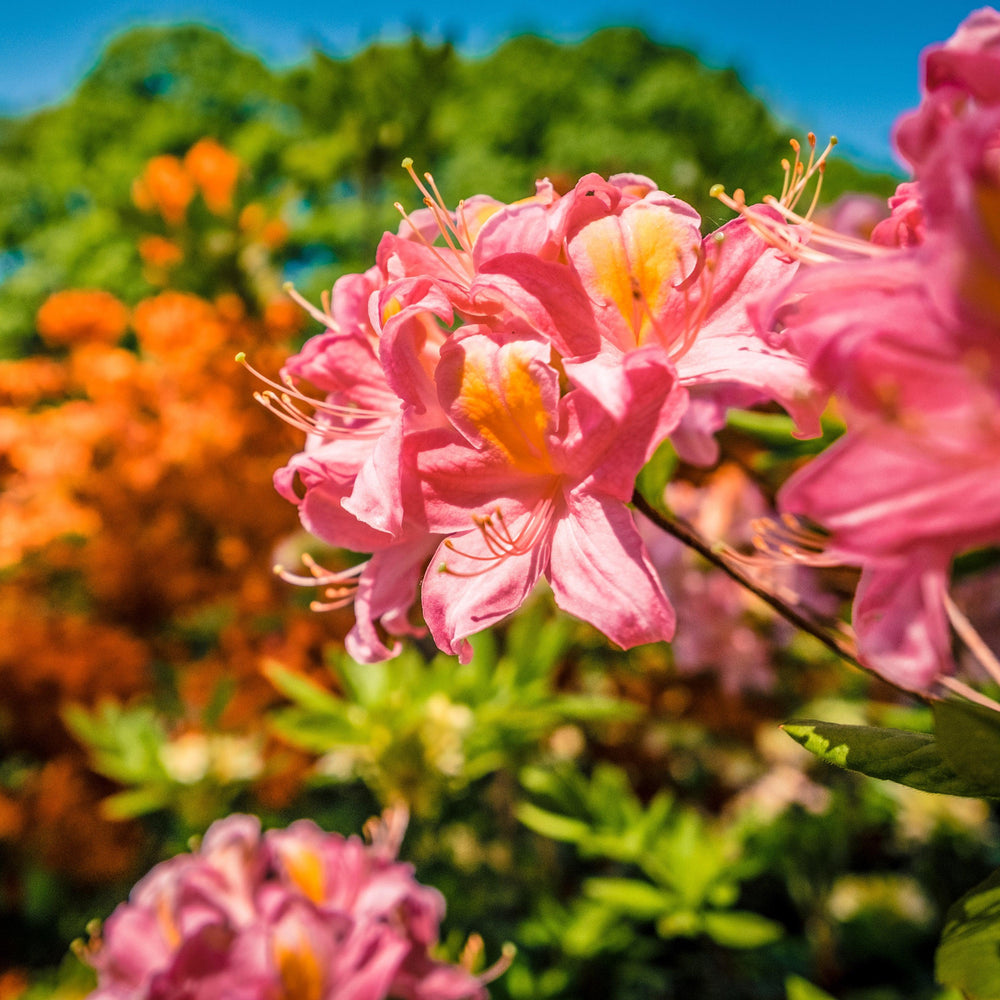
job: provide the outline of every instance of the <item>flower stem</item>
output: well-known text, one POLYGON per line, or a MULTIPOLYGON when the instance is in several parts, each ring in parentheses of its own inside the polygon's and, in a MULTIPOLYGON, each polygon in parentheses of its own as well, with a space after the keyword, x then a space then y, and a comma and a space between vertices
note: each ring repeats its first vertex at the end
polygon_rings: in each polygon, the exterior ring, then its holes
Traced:
POLYGON ((698 553, 704 558, 763 601, 793 625, 811 635, 842 659, 860 668, 870 672, 859 660, 852 640, 838 636, 784 599, 758 582, 748 570, 723 553, 712 547, 691 524, 674 515, 666 515, 657 510, 637 490, 633 492, 632 503, 638 510, 658 527, 698 553))

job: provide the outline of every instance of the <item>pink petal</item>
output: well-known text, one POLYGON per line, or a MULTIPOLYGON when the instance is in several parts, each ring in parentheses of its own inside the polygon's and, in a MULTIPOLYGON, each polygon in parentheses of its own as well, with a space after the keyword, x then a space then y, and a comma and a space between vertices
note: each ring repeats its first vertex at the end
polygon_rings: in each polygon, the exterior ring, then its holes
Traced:
POLYGON ((619 646, 628 648, 645 643, 671 640, 675 626, 675 615, 649 559, 630 512, 620 501, 576 491, 568 496, 569 510, 556 524, 552 541, 551 565, 547 575, 558 605, 564 610, 592 624, 619 646))

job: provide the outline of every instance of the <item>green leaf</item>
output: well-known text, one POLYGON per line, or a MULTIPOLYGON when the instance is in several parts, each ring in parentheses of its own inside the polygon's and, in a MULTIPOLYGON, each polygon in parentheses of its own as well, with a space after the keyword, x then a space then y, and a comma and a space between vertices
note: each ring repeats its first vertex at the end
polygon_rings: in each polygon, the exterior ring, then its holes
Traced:
POLYGON ((335 716, 341 715, 346 709, 343 701, 318 684, 302 675, 283 666, 275 661, 267 661, 263 666, 263 671, 271 683, 283 694, 298 705, 312 712, 335 716))
POLYGON ((119 792, 106 797, 101 803, 101 810, 108 819, 123 820, 132 819, 167 807, 169 803, 169 791, 164 787, 143 787, 119 792))
POLYGON ((549 812, 525 801, 517 807, 517 818, 532 830, 554 840, 576 843, 586 840, 591 832, 589 825, 585 822, 549 812))
POLYGON ((787 977, 785 983, 787 1000, 835 1000, 832 996, 799 976, 792 974, 787 977))
POLYGON ((1000 713, 970 702, 959 700, 948 700, 934 703, 935 734, 943 759, 963 778, 987 790, 980 793, 985 796, 1000 797, 1000 713))
POLYGON ((731 948, 756 948, 775 942, 783 936, 783 929, 781 925, 757 914, 745 911, 734 911, 730 912, 706 912, 703 916, 703 928, 705 933, 720 945, 731 948))
POLYGON ((623 911, 633 918, 640 920, 653 920, 676 908, 676 898, 670 894, 647 883, 627 878, 590 878, 584 882, 584 891, 589 897, 616 909, 623 911))
POLYGON ((1000 870, 998 870, 949 908, 941 943, 936 954, 936 977, 942 984, 958 989, 970 1000, 996 1000, 1000 995, 1000 870))
POLYGON ((664 491, 676 468, 678 460, 677 455, 669 441, 664 441, 658 447, 651 458, 639 472, 636 482, 636 487, 641 495, 657 510, 664 511, 664 491))
POLYGON ((979 797, 1000 795, 997 782, 983 782, 970 775, 958 773, 944 757, 934 736, 901 730, 804 720, 785 723, 781 728, 806 749, 827 762, 877 778, 891 781, 926 791, 962 796, 979 797))

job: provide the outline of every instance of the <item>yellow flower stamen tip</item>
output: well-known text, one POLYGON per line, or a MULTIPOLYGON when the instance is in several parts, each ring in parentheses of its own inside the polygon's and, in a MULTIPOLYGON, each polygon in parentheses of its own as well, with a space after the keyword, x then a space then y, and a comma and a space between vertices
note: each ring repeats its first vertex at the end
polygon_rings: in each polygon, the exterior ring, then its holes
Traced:
POLYGON ((412 169, 413 163, 413 159, 407 155, 402 161, 401 165, 403 169, 408 170, 412 169))
POLYGON ((283 291, 288 292, 292 292, 294 289, 294 284, 291 280, 283 282, 282 287, 283 291))
POLYGON ((836 146, 839 141, 836 135, 830 137, 829 142, 830 146, 836 146))
POLYGON ((246 363, 246 356, 245 352, 241 352, 237 353, 235 357, 235 362, 242 365, 246 363))
POLYGON ((716 198, 725 193, 725 186, 719 182, 711 186, 709 193, 711 197, 716 198))

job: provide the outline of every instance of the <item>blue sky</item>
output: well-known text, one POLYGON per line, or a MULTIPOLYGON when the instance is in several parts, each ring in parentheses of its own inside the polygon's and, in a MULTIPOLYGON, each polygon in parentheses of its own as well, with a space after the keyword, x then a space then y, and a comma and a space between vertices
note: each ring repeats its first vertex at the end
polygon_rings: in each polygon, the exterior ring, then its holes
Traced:
POLYGON ((10 113, 42 107, 63 97, 96 60, 106 38, 134 24, 195 20, 225 29, 237 42, 277 65, 294 64, 314 46, 345 54, 375 38, 399 35, 414 27, 431 36, 450 36, 468 53, 485 52, 503 38, 527 29, 561 39, 577 39, 609 23, 643 26, 656 40, 690 46, 711 65, 736 67, 748 87, 769 102, 779 117, 824 137, 836 133, 845 149, 872 165, 892 165, 889 131, 896 116, 918 100, 918 54, 927 45, 947 38, 972 7, 954 0, 917 0, 908 4, 870 0, 843 0, 836 4, 719 0, 701 3, 656 0, 550 0, 545 4, 511 0, 501 5, 473 4, 465 0, 355 2, 302 0, 96 0, 85 3, 55 0, 35 6, 2 0, 0 14, 0 112, 10 113))

